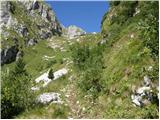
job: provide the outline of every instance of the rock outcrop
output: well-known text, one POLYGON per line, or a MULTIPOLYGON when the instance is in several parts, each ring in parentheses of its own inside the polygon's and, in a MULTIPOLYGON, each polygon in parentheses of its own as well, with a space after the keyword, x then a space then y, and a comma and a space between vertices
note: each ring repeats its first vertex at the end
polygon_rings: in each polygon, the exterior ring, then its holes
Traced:
POLYGON ((62 101, 61 100, 60 95, 62 94, 52 92, 50 93, 44 93, 40 95, 37 97, 37 101, 40 103, 45 104, 52 102, 53 103, 57 103, 61 104, 64 102, 62 101))
POLYGON ((45 2, 41 1, 35 1, 37 0, 31 1, 22 1, 18 0, 16 1, 2 1, 0 2, 1 6, 0 12, 1 17, 0 22, 0 28, 2 43, 1 58, 2 56, 1 64, 9 63, 15 60, 16 58, 16 54, 18 53, 19 47, 35 45, 38 41, 49 38, 50 37, 54 35, 61 35, 62 33, 62 28, 56 17, 54 12, 52 10, 45 2), (17 42, 18 46, 14 44, 14 39, 15 37, 18 41, 17 42))
POLYGON ((65 28, 64 28, 63 32, 64 30, 63 34, 64 36, 70 38, 68 39, 72 39, 78 36, 86 34, 86 32, 80 28, 74 25, 70 25, 69 27, 65 28))
POLYGON ((131 96, 132 101, 134 104, 134 105, 142 107, 153 102, 154 102, 158 105, 159 104, 158 100, 159 102, 159 91, 157 88, 157 94, 158 95, 154 94, 153 90, 154 92, 154 86, 152 84, 154 83, 152 83, 150 78, 146 75, 147 76, 144 76, 143 86, 138 88, 138 89, 134 91, 134 92, 131 96))
POLYGON ((48 78, 49 70, 46 72, 42 74, 42 75, 35 79, 36 84, 37 83, 40 83, 42 80, 43 84, 43 85, 38 87, 36 86, 35 86, 30 89, 35 90, 39 90, 40 87, 45 87, 53 80, 55 80, 67 74, 68 73, 68 69, 64 68, 61 69, 53 73, 54 79, 52 79, 48 78))

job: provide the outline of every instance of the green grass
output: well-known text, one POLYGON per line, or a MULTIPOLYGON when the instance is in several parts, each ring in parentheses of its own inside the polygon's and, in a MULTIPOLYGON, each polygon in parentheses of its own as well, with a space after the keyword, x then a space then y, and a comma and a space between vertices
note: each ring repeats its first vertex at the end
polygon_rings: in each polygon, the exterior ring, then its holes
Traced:
POLYGON ((24 60, 27 64, 26 65, 27 72, 28 71, 33 76, 39 75, 40 72, 45 70, 51 67, 52 67, 52 63, 54 63, 54 58, 52 59, 48 59, 48 61, 43 58, 45 55, 48 56, 54 56, 54 52, 53 49, 52 49, 48 47, 47 48, 46 41, 40 41, 38 44, 32 47, 28 47, 26 50, 25 48, 24 55, 25 53, 24 60))
POLYGON ((42 105, 38 106, 35 108, 31 110, 25 112, 16 117, 16 119, 27 119, 25 118, 30 119, 55 119, 55 118, 59 119, 57 118, 62 119, 66 119, 68 114, 69 108, 67 106, 61 105, 51 104, 49 105, 42 105))

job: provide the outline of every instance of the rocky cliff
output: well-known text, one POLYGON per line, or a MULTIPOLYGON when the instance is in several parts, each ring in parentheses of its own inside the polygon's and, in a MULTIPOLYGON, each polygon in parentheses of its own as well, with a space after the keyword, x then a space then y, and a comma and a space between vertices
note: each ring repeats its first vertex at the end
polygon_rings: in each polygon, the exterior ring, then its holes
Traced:
POLYGON ((2 1, 0 2, 1 6, 0 12, 1 18, 0 24, 1 40, 1 64, 9 63, 15 60, 16 60, 17 55, 20 55, 21 52, 25 47, 35 45, 38 41, 49 38, 50 37, 54 35, 61 35, 62 33, 62 28, 57 19, 54 12, 52 10, 45 2, 41 1, 20 1, 16 0, 18 1, 2 1))

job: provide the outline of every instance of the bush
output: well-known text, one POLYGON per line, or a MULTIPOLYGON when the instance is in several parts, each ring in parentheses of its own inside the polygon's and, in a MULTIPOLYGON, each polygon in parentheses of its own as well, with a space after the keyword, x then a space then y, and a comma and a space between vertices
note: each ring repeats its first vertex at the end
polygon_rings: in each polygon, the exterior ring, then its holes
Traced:
POLYGON ((24 68, 25 64, 22 59, 19 59, 16 64, 14 70, 15 71, 8 72, 10 73, 2 77, 2 83, 1 100, 1 117, 4 118, 12 118, 16 115, 34 105, 34 96, 30 88, 31 88, 32 85, 31 78, 27 73, 24 68))
POLYGON ((76 44, 74 44, 76 45, 71 48, 73 61, 75 66, 77 66, 74 68, 77 68, 79 70, 85 70, 87 66, 86 66, 85 62, 86 63, 89 56, 89 46, 87 45, 81 45, 78 43, 76 44))
POLYGON ((141 19, 140 25, 141 27, 139 28, 143 31, 142 32, 141 38, 143 38, 143 41, 144 45, 150 49, 151 49, 153 59, 154 58, 156 58, 158 56, 159 52, 159 43, 158 45, 159 39, 158 35, 159 33, 159 26, 158 28, 159 24, 158 22, 159 16, 158 11, 159 7, 158 9, 158 3, 156 2, 151 2, 150 5, 148 5, 149 3, 145 5, 146 6, 142 9, 147 9, 148 12, 147 13, 143 19, 141 19))
POLYGON ((98 93, 102 91, 103 87, 102 78, 102 69, 104 65, 103 62, 103 57, 102 53, 103 49, 103 46, 99 45, 92 48, 90 48, 88 44, 80 45, 82 44, 75 44, 77 45, 72 48, 72 56, 75 66, 76 70, 77 68, 77 73, 79 74, 80 78, 78 83, 78 87, 84 92, 92 95, 94 99, 97 97, 98 93))

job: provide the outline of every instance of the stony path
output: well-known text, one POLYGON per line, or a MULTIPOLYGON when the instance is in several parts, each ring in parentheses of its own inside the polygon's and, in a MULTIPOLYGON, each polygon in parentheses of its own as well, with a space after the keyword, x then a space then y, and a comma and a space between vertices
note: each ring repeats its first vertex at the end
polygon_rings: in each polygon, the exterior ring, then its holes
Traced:
POLYGON ((76 92, 75 84, 72 82, 66 86, 66 101, 71 110, 71 114, 70 112, 68 118, 72 118, 77 119, 78 118, 82 118, 81 111, 82 110, 78 100, 77 101, 76 92))

